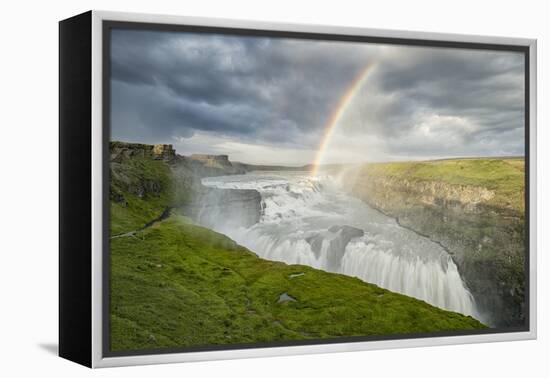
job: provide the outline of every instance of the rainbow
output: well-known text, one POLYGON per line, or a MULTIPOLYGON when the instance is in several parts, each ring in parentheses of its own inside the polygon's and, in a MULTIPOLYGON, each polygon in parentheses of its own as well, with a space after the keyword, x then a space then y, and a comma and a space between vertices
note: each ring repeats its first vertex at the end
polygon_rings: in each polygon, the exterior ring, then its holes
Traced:
POLYGON ((324 155, 329 144, 329 142, 339 121, 358 91, 366 80, 375 64, 373 63, 368 63, 359 73, 350 84, 338 102, 336 107, 330 115, 323 129, 323 135, 313 163, 310 174, 312 176, 316 176, 324 155))

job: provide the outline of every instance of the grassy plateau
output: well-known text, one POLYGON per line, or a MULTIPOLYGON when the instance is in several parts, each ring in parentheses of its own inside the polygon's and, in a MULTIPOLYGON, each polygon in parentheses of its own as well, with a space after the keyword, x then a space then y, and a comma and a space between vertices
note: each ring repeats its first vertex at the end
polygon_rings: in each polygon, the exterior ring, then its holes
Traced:
POLYGON ((523 158, 468 158, 466 159, 452 159, 440 160, 380 163, 369 164, 365 169, 373 176, 383 176, 418 181, 436 181, 455 185, 481 187, 494 191, 495 195, 488 203, 500 207, 506 207, 523 212, 525 207, 524 194, 524 188, 525 166, 523 158))

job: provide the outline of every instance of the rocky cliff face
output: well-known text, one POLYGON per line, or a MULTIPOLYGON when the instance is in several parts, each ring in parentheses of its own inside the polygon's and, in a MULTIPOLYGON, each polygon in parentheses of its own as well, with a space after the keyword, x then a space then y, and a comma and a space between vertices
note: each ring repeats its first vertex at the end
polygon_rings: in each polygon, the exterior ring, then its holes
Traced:
POLYGON ((233 226, 250 226, 258 221, 261 211, 260 205, 261 199, 259 193, 254 190, 224 190, 204 187, 200 182, 203 177, 246 173, 242 168, 234 167, 226 155, 197 155, 187 156, 177 155, 170 144, 151 145, 117 142, 111 142, 110 147, 110 174, 111 178, 110 199, 119 206, 140 208, 155 203, 154 209, 151 209, 151 217, 167 208, 177 209, 197 222, 208 227, 225 224, 233 226))
POLYGON ((117 142, 110 142, 110 161, 119 163, 126 158, 138 157, 145 158, 151 158, 168 161, 176 157, 175 151, 170 144, 158 144, 152 145, 137 143, 117 142))
POLYGON ((238 174, 242 174, 246 173, 246 170, 236 164, 233 164, 229 159, 227 155, 204 155, 195 154, 188 156, 178 156, 180 163, 183 163, 195 171, 199 175, 202 177, 238 174))
POLYGON ((192 199, 182 206, 181 211, 198 223, 206 227, 219 229, 225 227, 248 227, 258 222, 261 212, 261 198, 259 193, 254 190, 217 189, 204 187, 200 181, 204 177, 247 173, 244 169, 234 166, 229 160, 227 155, 196 155, 186 156, 179 156, 170 164, 175 182, 179 189, 175 192, 183 192, 191 190, 193 194, 192 199))
POLYGON ((479 310, 486 315, 495 326, 503 327, 522 326, 525 320, 524 305, 524 261, 525 252, 524 217, 522 212, 509 206, 498 206, 492 200, 497 193, 493 190, 480 186, 455 184, 435 179, 427 180, 409 179, 401 175, 387 175, 366 168, 362 170, 351 189, 352 193, 373 207, 397 219, 400 224, 432 239, 448 250, 457 264, 465 281, 475 298, 479 310))
POLYGON ((159 159, 166 160, 170 160, 175 158, 176 157, 176 153, 171 144, 157 144, 153 146, 153 153, 154 157, 159 159))
POLYGON ((196 161, 202 162, 205 166, 219 168, 229 168, 233 166, 229 160, 228 155, 220 155, 198 154, 193 154, 189 156, 189 158, 196 161))
POLYGON ((151 145, 114 142, 110 144, 110 199, 126 208, 131 196, 135 196, 139 199, 143 199, 149 196, 157 197, 163 195, 165 197, 170 189, 170 183, 167 177, 169 171, 165 164, 160 160, 155 152, 155 146, 151 145))
POLYGON ((136 143, 119 142, 110 142, 110 155, 111 175, 127 183, 128 191, 136 194, 141 197, 147 193, 159 193, 160 187, 150 180, 133 180, 132 175, 126 175, 128 165, 135 164, 140 159, 150 159, 165 162, 172 172, 172 183, 176 191, 199 190, 201 186, 200 181, 203 177, 246 173, 246 170, 231 163, 227 155, 194 155, 188 156, 178 155, 171 144, 160 144, 152 145, 136 143))
POLYGON ((222 230, 226 227, 230 229, 241 227, 249 227, 258 222, 261 214, 261 196, 257 190, 227 189, 203 188, 194 199, 194 200, 182 209, 184 213, 201 225, 213 229, 222 230))

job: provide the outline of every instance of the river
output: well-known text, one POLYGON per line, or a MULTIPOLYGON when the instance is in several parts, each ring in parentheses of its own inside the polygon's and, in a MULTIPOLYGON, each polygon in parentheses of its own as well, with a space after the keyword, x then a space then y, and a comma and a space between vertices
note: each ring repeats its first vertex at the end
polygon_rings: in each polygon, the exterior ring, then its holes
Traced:
POLYGON ((348 194, 331 176, 311 177, 305 172, 252 172, 247 174, 205 178, 201 181, 205 186, 223 189, 254 189, 260 193, 262 213, 259 222, 249 227, 228 227, 225 219, 216 219, 213 213, 209 223, 217 231, 225 234, 263 258, 293 264, 301 264, 328 271, 352 276, 387 289, 423 300, 435 306, 478 318, 474 299, 464 283, 454 262, 447 252, 438 244, 429 239, 401 226, 394 220, 348 194))

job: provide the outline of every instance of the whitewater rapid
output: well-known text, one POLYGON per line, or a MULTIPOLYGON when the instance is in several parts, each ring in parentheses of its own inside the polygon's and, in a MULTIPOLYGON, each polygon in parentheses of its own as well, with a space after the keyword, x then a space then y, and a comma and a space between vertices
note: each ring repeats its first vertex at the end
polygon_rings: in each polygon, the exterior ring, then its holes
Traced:
POLYGON ((217 231, 225 234, 263 258, 293 264, 301 264, 331 272, 346 274, 387 289, 423 300, 435 306, 479 318, 473 298, 461 278, 456 265, 448 254, 439 244, 398 225, 395 220, 380 213, 361 201, 347 194, 329 177, 311 177, 304 172, 253 172, 248 174, 205 178, 201 181, 205 186, 223 189, 254 189, 260 193, 262 211, 259 222, 249 227, 228 227, 227 222, 213 214, 207 223, 217 231))

